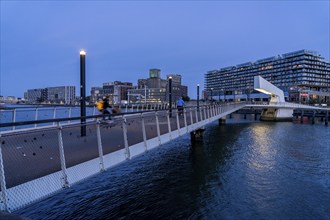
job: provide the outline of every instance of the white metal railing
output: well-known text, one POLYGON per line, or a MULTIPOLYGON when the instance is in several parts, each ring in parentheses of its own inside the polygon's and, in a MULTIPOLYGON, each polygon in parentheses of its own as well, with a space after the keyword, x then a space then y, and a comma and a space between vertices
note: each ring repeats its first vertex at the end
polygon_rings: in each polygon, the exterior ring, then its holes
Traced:
POLYGON ((322 106, 320 107, 308 105, 295 103, 286 102, 270 103, 262 102, 260 103, 251 103, 246 105, 249 106, 264 106, 286 108, 303 109, 320 110, 324 110, 329 111, 330 109, 330 108, 326 106, 322 106))
POLYGON ((126 160, 159 146, 184 134, 191 132, 244 107, 244 103, 205 106, 186 108, 183 115, 179 115, 178 111, 173 109, 172 116, 168 110, 164 110, 117 116, 108 123, 104 123, 99 120, 86 122, 87 135, 82 137, 80 135, 81 124, 58 124, 45 128, 38 127, 24 130, 17 130, 6 133, 0 133, 0 183, 1 187, 0 198, 0 210, 11 212, 59 190, 66 188, 79 181, 116 165, 126 160))
MULTIPOLYGON (((80 107, 78 106, 76 107, 27 107, 8 109, 4 109, 0 110, 0 115, 1 123, 11 123, 27 121, 47 119, 68 118, 74 117, 78 117, 80 113, 80 107)), ((157 109, 159 110, 163 110, 168 108, 168 104, 164 103, 160 103, 158 104, 134 104, 129 107, 128 105, 123 106, 122 109, 123 112, 128 112, 153 110, 157 109)), ((87 116, 97 115, 98 114, 102 114, 94 107, 87 107, 87 116)), ((33 127, 44 126, 36 123, 33 127)), ((14 125, 9 129, 13 130, 17 129, 14 125)), ((64 123, 71 123, 70 120, 64 123)), ((53 125, 55 126, 56 124, 54 121, 53 125)))

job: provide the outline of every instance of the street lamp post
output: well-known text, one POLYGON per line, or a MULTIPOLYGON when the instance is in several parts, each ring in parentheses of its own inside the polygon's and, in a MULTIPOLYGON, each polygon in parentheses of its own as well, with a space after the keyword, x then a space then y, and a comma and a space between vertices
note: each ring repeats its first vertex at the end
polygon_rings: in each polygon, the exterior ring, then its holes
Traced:
POLYGON ((169 80, 169 116, 172 117, 172 78, 170 75, 169 80))
POLYGON ((197 109, 199 112, 199 84, 197 84, 197 109))
POLYGON ((86 85, 85 76, 85 64, 86 52, 83 50, 81 50, 80 53, 80 105, 81 129, 81 136, 86 136, 86 127, 85 122, 86 124, 86 117, 85 119, 86 113, 86 93, 85 89, 86 85))

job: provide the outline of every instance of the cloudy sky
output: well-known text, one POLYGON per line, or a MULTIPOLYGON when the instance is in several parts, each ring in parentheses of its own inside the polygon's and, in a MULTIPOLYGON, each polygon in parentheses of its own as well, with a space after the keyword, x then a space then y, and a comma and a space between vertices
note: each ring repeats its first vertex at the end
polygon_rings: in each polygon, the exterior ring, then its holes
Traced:
POLYGON ((207 71, 291 52, 302 49, 317 51, 328 61, 330 56, 330 27, 329 20, 330 8, 329 1, 306 0, 300 1, 156 1, 17 1, 0 0, 1 11, 0 15, 1 59, 0 95, 22 97, 24 92, 28 89, 68 85, 75 85, 79 96, 79 51, 84 48, 87 52, 87 60, 86 75, 88 96, 92 86, 101 86, 103 82, 126 81, 136 84, 139 78, 147 78, 149 68, 159 68, 163 79, 168 74, 182 74, 183 84, 188 86, 189 96, 195 98, 197 83, 204 85, 204 75, 207 71))

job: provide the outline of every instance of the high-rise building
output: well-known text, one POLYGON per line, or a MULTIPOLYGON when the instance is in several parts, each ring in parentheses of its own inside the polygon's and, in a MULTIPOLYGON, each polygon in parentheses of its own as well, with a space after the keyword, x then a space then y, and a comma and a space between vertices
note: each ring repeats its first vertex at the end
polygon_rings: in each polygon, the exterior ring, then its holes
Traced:
POLYGON ((219 99, 244 100, 252 98, 260 99, 266 96, 253 90, 253 77, 259 75, 284 91, 286 98, 291 101, 312 102, 325 102, 329 101, 330 93, 330 65, 329 61, 325 61, 323 57, 316 52, 308 50, 300 50, 280 55, 258 60, 255 62, 249 62, 216 70, 208 71, 205 75, 205 90, 208 97, 210 96, 212 90, 213 99, 219 99))

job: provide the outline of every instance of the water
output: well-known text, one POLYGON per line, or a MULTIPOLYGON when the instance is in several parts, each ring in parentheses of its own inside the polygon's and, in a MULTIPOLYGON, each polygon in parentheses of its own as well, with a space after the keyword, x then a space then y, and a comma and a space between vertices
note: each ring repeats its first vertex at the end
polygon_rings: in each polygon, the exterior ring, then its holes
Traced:
POLYGON ((194 146, 190 146, 190 137, 186 135, 170 143, 164 145, 107 171, 86 180, 49 198, 18 211, 18 214, 31 219, 330 219, 330 137, 330 128, 320 124, 299 124, 290 122, 272 123, 233 119, 233 122, 221 127, 214 123, 206 127, 204 141, 194 146))

